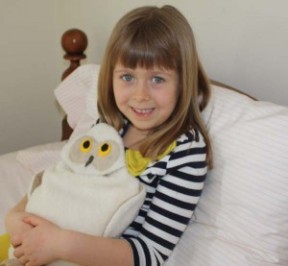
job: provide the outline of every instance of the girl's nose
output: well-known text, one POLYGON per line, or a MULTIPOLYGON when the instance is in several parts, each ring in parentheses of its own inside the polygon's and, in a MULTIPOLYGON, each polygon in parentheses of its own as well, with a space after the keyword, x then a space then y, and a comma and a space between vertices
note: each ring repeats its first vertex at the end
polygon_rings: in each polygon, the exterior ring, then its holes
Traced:
POLYGON ((133 95, 135 100, 140 101, 145 101, 150 99, 149 91, 149 87, 147 83, 145 82, 139 82, 136 86, 134 95, 133 95))

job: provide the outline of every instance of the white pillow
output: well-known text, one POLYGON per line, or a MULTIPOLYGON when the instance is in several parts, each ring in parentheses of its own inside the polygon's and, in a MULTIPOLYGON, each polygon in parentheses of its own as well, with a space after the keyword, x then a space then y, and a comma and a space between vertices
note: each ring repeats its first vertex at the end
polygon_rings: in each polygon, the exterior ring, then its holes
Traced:
POLYGON ((214 168, 208 175, 206 185, 191 224, 187 229, 171 257, 167 265, 220 266, 228 266, 251 265, 255 266, 288 265, 288 112, 288 108, 270 103, 253 100, 236 92, 214 86, 212 90, 213 96, 208 108, 203 112, 203 117, 208 127, 212 141, 214 161, 214 168))
POLYGON ((59 85, 54 92, 56 98, 58 102, 63 109, 67 116, 67 121, 71 128, 77 131, 78 127, 83 128, 83 122, 85 127, 89 118, 94 121, 98 118, 97 104, 96 106, 97 98, 97 90, 98 74, 100 67, 99 65, 88 64, 79 67, 72 73, 62 82, 59 85))

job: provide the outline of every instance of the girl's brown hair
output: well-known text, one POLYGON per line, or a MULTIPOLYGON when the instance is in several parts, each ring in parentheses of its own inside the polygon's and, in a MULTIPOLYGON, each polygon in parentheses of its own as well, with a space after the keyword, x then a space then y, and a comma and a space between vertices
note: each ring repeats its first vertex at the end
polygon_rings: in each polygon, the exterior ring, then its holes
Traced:
POLYGON ((118 130, 124 126, 124 117, 118 109, 113 94, 113 73, 116 63, 119 62, 124 66, 130 68, 135 68, 138 66, 148 68, 155 66, 176 70, 179 76, 179 90, 177 102, 175 110, 169 119, 160 126, 151 132, 147 138, 141 143, 140 150, 143 156, 155 158, 155 148, 156 154, 161 154, 170 144, 182 134, 193 128, 198 129, 204 137, 207 147, 207 162, 211 167, 211 146, 206 128, 201 117, 201 112, 207 104, 210 96, 210 86, 209 81, 202 67, 197 54, 195 42, 192 30, 187 20, 175 7, 165 5, 161 8, 149 6, 137 8, 131 11, 119 20, 114 29, 109 40, 100 70, 98 84, 98 108, 101 120, 113 126, 118 130))

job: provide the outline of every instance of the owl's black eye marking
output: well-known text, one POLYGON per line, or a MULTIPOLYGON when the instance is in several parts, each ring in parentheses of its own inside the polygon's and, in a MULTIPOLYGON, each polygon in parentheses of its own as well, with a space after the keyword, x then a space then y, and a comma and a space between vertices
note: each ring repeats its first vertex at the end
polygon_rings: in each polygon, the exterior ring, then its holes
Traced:
POLYGON ((89 148, 91 144, 89 140, 85 141, 83 144, 83 148, 88 149, 89 148))
POLYGON ((84 138, 86 139, 83 139, 80 145, 80 148, 81 152, 85 153, 89 152, 92 148, 93 144, 93 140, 88 138, 84 138))
POLYGON ((109 148, 109 144, 105 143, 101 146, 101 151, 104 152, 108 150, 109 148))
POLYGON ((98 155, 101 157, 103 157, 109 155, 112 150, 112 146, 108 143, 104 143, 99 147, 98 151, 98 155))

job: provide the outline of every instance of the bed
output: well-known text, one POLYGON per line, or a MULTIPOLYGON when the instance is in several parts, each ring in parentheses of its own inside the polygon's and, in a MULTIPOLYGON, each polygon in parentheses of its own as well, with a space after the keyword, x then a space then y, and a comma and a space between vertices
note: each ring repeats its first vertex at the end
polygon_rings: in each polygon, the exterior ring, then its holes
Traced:
MULTIPOLYGON (((225 266, 251 265, 255 266, 288 265, 288 123, 288 108, 268 102, 258 101, 249 96, 218 82, 213 82, 212 89, 212 97, 209 104, 203 113, 203 118, 207 126, 212 140, 214 167, 208 174, 206 185, 202 197, 191 222, 166 265, 202 266, 218 265, 225 266)), ((67 52, 66 58, 71 61, 70 67, 63 75, 63 80, 55 90, 55 96, 66 113, 63 123, 62 139, 57 142, 37 146, 0 156, 0 235, 5 233, 3 219, 8 210, 25 194, 32 176, 58 160, 60 150, 68 137, 91 124, 97 118, 97 110, 95 105, 98 65, 84 65, 79 67, 79 61, 86 56, 83 53, 87 45, 87 37, 82 31, 72 30, 62 37, 62 44, 67 52), (78 41, 69 48, 69 39, 78 41)))

